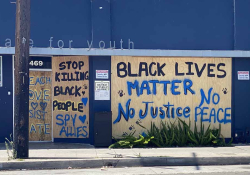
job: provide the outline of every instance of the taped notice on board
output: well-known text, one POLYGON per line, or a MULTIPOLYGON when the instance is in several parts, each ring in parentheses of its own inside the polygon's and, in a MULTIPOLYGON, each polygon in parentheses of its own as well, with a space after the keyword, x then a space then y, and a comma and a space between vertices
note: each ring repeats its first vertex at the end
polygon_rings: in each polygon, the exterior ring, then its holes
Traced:
POLYGON ((96 70, 96 79, 108 79, 108 70, 96 70))
POLYGON ((95 81, 95 100, 110 100, 110 81, 95 81))
POLYGON ((238 80, 249 80, 249 71, 238 71, 238 80))

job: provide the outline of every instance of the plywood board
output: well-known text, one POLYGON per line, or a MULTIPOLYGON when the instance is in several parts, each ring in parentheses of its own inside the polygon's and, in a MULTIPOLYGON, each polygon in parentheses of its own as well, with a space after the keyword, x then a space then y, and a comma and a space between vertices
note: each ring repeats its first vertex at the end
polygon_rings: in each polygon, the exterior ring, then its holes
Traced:
POLYGON ((52 57, 53 85, 53 130, 54 138, 89 138, 89 60, 88 56, 66 56, 62 57, 52 57))
POLYGON ((231 80, 232 62, 231 58, 198 58, 142 57, 120 56, 112 56, 112 92, 111 92, 113 119, 113 136, 117 137, 128 134, 135 131, 136 135, 147 131, 138 125, 140 124, 150 130, 151 122, 155 122, 159 127, 161 121, 166 122, 173 122, 178 118, 187 121, 191 121, 192 128, 195 121, 199 127, 201 119, 207 127, 210 123, 213 128, 218 128, 221 123, 223 136, 227 138, 231 138, 231 80))
POLYGON ((39 71, 30 71, 29 93, 29 140, 32 141, 51 141, 52 139, 52 107, 51 109, 52 103, 52 97, 51 84, 52 86, 51 72, 39 71))

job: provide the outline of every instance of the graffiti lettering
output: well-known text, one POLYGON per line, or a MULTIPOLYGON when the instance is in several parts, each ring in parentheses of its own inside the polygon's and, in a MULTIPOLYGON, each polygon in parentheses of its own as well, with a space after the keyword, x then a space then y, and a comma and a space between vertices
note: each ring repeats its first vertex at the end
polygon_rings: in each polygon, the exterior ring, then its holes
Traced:
POLYGON ((29 110, 29 115, 30 113, 29 117, 32 118, 38 119, 45 120, 45 116, 47 112, 45 111, 47 106, 47 102, 40 102, 38 105, 38 102, 31 102, 31 104, 30 104, 32 109, 29 110), (40 108, 43 110, 38 110, 37 108, 39 105, 40 103, 40 108))
POLYGON ((83 95, 83 96, 85 95, 85 91, 82 91, 82 89, 86 88, 81 86, 80 87, 76 85, 74 86, 68 87, 68 86, 64 88, 63 86, 55 86, 54 89, 54 96, 65 95, 73 96, 78 97, 79 95, 79 97, 83 95))
POLYGON ((215 108, 203 107, 196 107, 195 110, 195 121, 197 121, 198 117, 199 116, 203 122, 207 122, 211 123, 213 118, 213 123, 217 123, 216 122, 225 124, 230 123, 231 123, 231 108, 219 108, 216 112, 216 109, 215 108), (204 110, 207 110, 211 112, 209 113, 208 113, 204 110), (220 117, 221 116, 224 118, 220 119, 220 117), (207 116, 209 118, 204 118, 207 116))
POLYGON ((29 117, 32 118, 38 119, 45 120, 45 115, 46 117, 47 112, 42 110, 29 110, 29 115, 30 113, 29 117))
POLYGON ((135 89, 138 97, 144 93, 145 90, 148 96, 149 95, 151 94, 156 95, 157 93, 157 85, 163 85, 161 93, 162 91, 166 96, 168 90, 167 85, 169 84, 171 88, 170 89, 171 93, 174 95, 180 95, 181 93, 181 92, 177 90, 182 82, 184 96, 185 95, 187 95, 188 91, 192 94, 195 94, 195 91, 192 89, 191 88, 193 84, 192 80, 188 79, 184 79, 186 80, 176 80, 168 81, 150 80, 151 81, 144 80, 139 86, 139 81, 135 80, 134 81, 134 82, 127 81, 127 90, 129 95, 131 96, 132 94, 132 89, 135 89), (153 89, 149 88, 151 87, 150 84, 152 84, 153 89))
POLYGON ((88 136, 88 132, 86 131, 87 127, 88 126, 82 126, 76 127, 76 123, 78 119, 82 124, 85 124, 86 120, 86 115, 81 116, 81 115, 78 116, 77 114, 71 115, 67 114, 63 115, 64 114, 58 114, 56 117, 56 125, 61 126, 61 127, 59 135, 62 136, 62 135, 68 137, 78 137, 76 138, 82 137, 86 137, 88 136))
POLYGON ((57 110, 64 111, 76 111, 83 112, 83 104, 82 102, 80 103, 69 101, 64 102, 60 102, 56 100, 54 100, 53 103, 53 111, 57 110))
POLYGON ((60 70, 69 69, 74 68, 72 69, 77 69, 81 70, 84 65, 84 62, 82 61, 77 61, 79 62, 73 61, 74 62, 70 61, 65 61, 67 62, 62 62, 59 64, 59 68, 60 70))
POLYGON ((50 90, 48 89, 44 89, 39 91, 35 90, 31 90, 30 88, 29 93, 29 99, 30 101, 35 100, 39 101, 41 99, 45 101, 49 101, 50 99, 50 90))
MULTIPOLYGON (((153 106, 153 103, 155 102, 141 102, 146 105, 145 106, 144 110, 139 110, 139 117, 140 119, 144 119, 150 114, 152 119, 154 119, 159 116, 161 119, 165 119, 165 115, 168 118, 175 118, 175 116, 189 118, 191 109, 187 106, 183 108, 181 107, 175 107, 172 103, 171 105, 169 101, 167 104, 163 104, 161 107, 157 107, 153 106)), ((134 118, 135 114, 135 109, 132 107, 130 107, 131 99, 129 99, 126 103, 125 107, 126 111, 124 109, 121 104, 122 103, 119 103, 118 108, 118 115, 116 119, 113 123, 113 124, 118 123, 121 119, 122 115, 127 122, 129 119, 130 118, 134 118)))
MULTIPOLYGON (((194 75, 194 73, 192 69, 194 64, 195 68, 195 70, 197 74, 198 77, 202 77, 201 76, 207 66, 207 77, 215 77, 214 70, 214 69, 216 66, 216 64, 208 63, 210 64, 204 63, 200 69, 197 63, 189 62, 185 62, 185 63, 188 67, 188 69, 186 73, 182 72, 179 72, 179 65, 176 61, 175 66, 175 75, 178 76, 190 75, 194 75)), ((217 78, 222 78, 226 77, 226 71, 222 69, 221 68, 221 67, 225 67, 225 64, 223 63, 219 63, 217 66, 217 68, 218 72, 222 72, 224 74, 219 75, 218 73, 217 78)))
POLYGON ((202 106, 204 103, 205 101, 206 105, 209 105, 210 103, 212 98, 212 102, 214 105, 218 105, 220 101, 220 95, 217 93, 213 93, 213 95, 211 95, 213 88, 211 88, 208 90, 208 94, 206 98, 206 96, 203 89, 200 89, 201 99, 200 104, 199 106, 195 108, 195 121, 197 121, 198 117, 199 116, 203 122, 207 122, 211 123, 212 119, 215 124, 217 122, 227 124, 227 123, 231 123, 231 108, 218 108, 217 112, 215 108, 203 107, 202 106), (209 116, 206 110, 210 111, 209 116), (221 120, 220 116, 224 116, 223 117, 221 120), (207 116, 208 115, 208 118, 204 118, 207 116))
POLYGON ((30 103, 29 112, 29 123, 30 121, 29 128, 29 136, 31 141, 39 141, 50 140, 51 138, 51 126, 50 128, 51 122, 51 105, 50 101, 51 97, 51 90, 50 90, 52 82, 51 81, 50 73, 48 72, 33 72, 33 70, 30 74, 29 83, 29 99, 30 103))
POLYGON ((40 85, 51 84, 51 79, 52 78, 43 76, 39 77, 35 77, 31 76, 29 78, 29 85, 32 86, 36 86, 37 84, 40 85))
MULTIPOLYGON (((213 89, 214 88, 210 88, 208 92, 208 97, 206 97, 203 89, 200 89, 201 99, 201 101, 199 106, 200 108, 203 104, 205 100, 207 104, 210 104, 211 98, 211 93, 213 89)), ((212 97, 212 100, 213 104, 217 105, 220 101, 220 97, 218 93, 214 93, 212 97)))
POLYGON ((89 78, 89 73, 88 71, 84 72, 74 71, 76 72, 70 73, 66 72, 58 73, 60 72, 55 72, 55 80, 56 82, 67 81, 81 81, 88 80, 89 78))
POLYGON ((50 124, 49 123, 45 124, 38 123, 34 124, 32 123, 30 126, 30 133, 37 133, 37 126, 38 128, 38 132, 39 134, 43 133, 46 134, 50 134, 50 124))
POLYGON ((162 63, 157 63, 153 62, 149 64, 146 62, 140 62, 139 67, 139 71, 135 73, 132 73, 131 67, 131 63, 128 62, 127 65, 125 62, 121 62, 117 64, 117 76, 121 78, 124 78, 128 76, 131 77, 141 77, 143 73, 146 76, 156 76, 156 75, 160 76, 164 76, 165 74, 163 70, 166 64, 165 63, 161 64, 162 63))

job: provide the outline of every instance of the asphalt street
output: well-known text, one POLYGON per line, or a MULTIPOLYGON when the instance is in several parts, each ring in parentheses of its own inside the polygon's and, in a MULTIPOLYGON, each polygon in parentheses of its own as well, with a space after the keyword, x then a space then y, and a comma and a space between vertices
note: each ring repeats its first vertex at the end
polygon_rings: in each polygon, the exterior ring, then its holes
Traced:
POLYGON ((210 175, 249 175, 250 173, 250 165, 237 165, 233 166, 189 166, 161 167, 135 167, 127 168, 129 167, 119 168, 109 168, 103 167, 95 169, 72 169, 50 170, 30 170, 8 171, 1 171, 0 174, 7 175, 35 175, 33 174, 37 175, 44 174, 42 175, 57 174, 78 175, 82 174, 87 175, 139 175, 153 175, 157 174, 174 175, 195 174, 210 175))

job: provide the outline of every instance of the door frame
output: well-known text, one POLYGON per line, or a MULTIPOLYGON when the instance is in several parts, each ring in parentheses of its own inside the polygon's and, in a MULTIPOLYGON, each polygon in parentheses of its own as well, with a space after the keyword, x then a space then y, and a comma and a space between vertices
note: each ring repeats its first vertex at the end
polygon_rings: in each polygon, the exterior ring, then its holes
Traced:
MULTIPOLYGON (((15 55, 12 55, 12 66, 13 82, 13 139, 14 137, 14 100, 15 94, 14 96, 15 90, 15 79, 14 72, 15 68, 14 67, 15 55)), ((54 142, 53 131, 53 105, 51 105, 52 111, 52 119, 51 123, 52 121, 51 134, 51 141, 28 141, 31 143, 35 143, 40 142, 38 143, 49 142, 54 142)), ((29 69, 29 71, 47 71, 52 73, 52 68, 50 69, 31 69, 33 68, 29 69)), ((38 57, 50 57, 52 60, 52 56, 39 56, 35 55, 38 57)), ((52 97, 51 99, 53 103, 53 95, 51 95, 52 97)), ((29 55, 32 56, 34 55, 29 55)))

